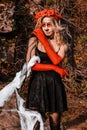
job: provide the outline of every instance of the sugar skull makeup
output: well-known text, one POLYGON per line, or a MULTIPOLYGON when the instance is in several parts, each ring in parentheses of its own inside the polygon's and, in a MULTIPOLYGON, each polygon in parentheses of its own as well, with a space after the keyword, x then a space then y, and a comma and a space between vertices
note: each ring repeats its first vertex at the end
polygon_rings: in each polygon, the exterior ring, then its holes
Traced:
POLYGON ((52 36, 54 33, 55 26, 51 18, 50 17, 46 17, 44 18, 43 18, 41 26, 43 31, 44 32, 46 36, 52 36))

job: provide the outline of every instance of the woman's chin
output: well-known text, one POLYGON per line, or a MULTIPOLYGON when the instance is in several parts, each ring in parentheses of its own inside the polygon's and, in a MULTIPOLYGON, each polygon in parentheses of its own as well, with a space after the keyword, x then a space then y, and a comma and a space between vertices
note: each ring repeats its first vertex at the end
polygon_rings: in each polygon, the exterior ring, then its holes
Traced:
POLYGON ((52 35, 47 35, 45 36, 49 39, 53 39, 55 37, 52 35))

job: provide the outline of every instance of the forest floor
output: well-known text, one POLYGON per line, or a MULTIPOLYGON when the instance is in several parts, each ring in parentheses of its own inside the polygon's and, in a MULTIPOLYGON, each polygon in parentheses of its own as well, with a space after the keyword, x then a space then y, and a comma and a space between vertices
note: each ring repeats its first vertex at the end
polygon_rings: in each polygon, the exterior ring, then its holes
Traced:
POLYGON ((68 93, 67 92, 68 104, 68 111, 64 113, 63 118, 63 122, 65 125, 67 129, 68 130, 87 130, 87 99, 83 99, 76 96, 72 94, 68 93))

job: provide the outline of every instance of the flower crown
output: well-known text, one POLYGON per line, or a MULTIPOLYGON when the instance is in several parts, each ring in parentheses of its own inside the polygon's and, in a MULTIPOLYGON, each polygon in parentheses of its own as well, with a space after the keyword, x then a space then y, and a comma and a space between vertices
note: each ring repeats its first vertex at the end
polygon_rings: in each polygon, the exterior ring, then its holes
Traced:
POLYGON ((46 9, 45 9, 41 11, 36 13, 35 18, 35 22, 37 22, 40 17, 45 16, 52 16, 56 19, 59 19, 63 17, 59 15, 58 12, 53 9, 48 10, 46 9))

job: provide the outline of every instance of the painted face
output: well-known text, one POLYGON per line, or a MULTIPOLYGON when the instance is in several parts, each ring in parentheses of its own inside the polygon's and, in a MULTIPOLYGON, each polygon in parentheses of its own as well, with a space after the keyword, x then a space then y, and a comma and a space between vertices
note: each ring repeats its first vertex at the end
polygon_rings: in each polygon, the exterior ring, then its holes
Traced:
POLYGON ((55 27, 53 22, 51 18, 49 17, 45 17, 42 21, 42 29, 45 34, 45 35, 49 37, 54 35, 54 31, 55 27))

